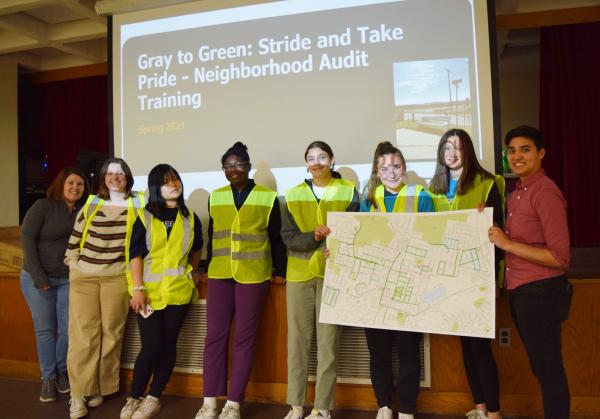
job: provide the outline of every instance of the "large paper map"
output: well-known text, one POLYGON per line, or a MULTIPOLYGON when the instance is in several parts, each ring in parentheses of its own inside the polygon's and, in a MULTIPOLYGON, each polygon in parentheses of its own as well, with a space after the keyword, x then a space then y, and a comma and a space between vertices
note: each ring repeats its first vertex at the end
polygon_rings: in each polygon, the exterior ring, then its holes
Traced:
POLYGON ((328 213, 328 226, 333 230, 327 240, 330 255, 327 263, 320 315, 320 322, 355 326, 494 338, 495 327, 495 299, 494 248, 488 239, 487 230, 492 224, 492 208, 483 211, 471 210, 431 213, 328 213))

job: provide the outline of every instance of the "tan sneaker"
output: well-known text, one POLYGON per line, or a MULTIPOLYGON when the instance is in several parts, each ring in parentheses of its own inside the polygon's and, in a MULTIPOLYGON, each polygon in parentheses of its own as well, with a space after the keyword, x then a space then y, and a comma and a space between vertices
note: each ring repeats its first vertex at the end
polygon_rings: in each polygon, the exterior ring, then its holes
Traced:
POLYGON ((292 406, 292 407, 288 413, 284 418, 285 419, 303 419, 303 409, 302 407, 292 406))
POLYGON ((239 409, 232 406, 224 406, 219 416, 219 419, 241 419, 240 413, 239 409))
POLYGON ((326 415, 324 415, 316 409, 313 409, 310 415, 305 417, 305 419, 332 419, 332 417, 330 413, 328 411, 326 415))
POLYGON ((470 411, 466 414, 466 418, 469 419, 487 419, 485 412, 480 410, 475 409, 470 411))
POLYGON ((131 417, 131 419, 149 419, 160 411, 161 407, 159 399, 148 394, 142 401, 131 417))
POLYGON ((89 407, 94 407, 92 408, 98 407, 102 405, 104 400, 102 395, 93 395, 92 396, 88 396, 86 399, 87 405, 89 407))
POLYGON ((195 419, 216 419, 217 417, 217 412, 216 408, 211 407, 205 404, 204 404, 197 413, 195 417, 195 419))
POLYGON ((143 399, 138 399, 130 397, 127 397, 126 403, 124 407, 122 409, 120 413, 120 419, 131 419, 132 416, 139 406, 142 400, 143 399))
POLYGON ((71 419, 75 419, 84 417, 88 414, 88 410, 86 406, 85 399, 83 398, 71 398, 69 403, 71 408, 69 410, 71 419))

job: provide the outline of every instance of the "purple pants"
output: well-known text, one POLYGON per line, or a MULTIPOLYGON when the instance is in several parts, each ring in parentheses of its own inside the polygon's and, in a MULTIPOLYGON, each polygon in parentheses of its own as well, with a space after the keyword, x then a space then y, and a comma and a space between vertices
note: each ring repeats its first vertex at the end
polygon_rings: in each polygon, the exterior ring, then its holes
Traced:
POLYGON ((269 285, 268 281, 256 284, 243 284, 236 282, 232 279, 209 279, 208 284, 207 309, 207 334, 205 345, 203 363, 204 397, 210 397, 227 396, 228 400, 239 402, 243 401, 254 357, 257 330, 263 311, 263 305, 269 285), (231 385, 227 394, 227 379, 228 375, 227 366, 230 330, 233 319, 233 345, 231 385))

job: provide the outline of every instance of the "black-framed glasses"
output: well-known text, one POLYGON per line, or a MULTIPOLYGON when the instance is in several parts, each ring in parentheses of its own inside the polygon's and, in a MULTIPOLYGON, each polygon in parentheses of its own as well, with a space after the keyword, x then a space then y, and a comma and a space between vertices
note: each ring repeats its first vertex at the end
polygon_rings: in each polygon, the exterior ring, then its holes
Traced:
POLYGON ((235 170, 235 171, 239 171, 244 170, 248 162, 235 162, 237 163, 228 164, 224 164, 221 169, 225 172, 235 170))

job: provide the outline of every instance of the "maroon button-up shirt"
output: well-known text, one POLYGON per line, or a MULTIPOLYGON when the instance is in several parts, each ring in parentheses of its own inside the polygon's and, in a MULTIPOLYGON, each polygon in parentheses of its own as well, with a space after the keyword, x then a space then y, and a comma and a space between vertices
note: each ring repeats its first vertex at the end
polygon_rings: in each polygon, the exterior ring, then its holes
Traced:
POLYGON ((518 182, 508 202, 505 232, 510 240, 536 247, 548 249, 561 265, 560 269, 548 267, 533 263, 510 253, 506 252, 505 256, 507 288, 512 289, 536 281, 558 276, 564 273, 570 262, 569 235, 567 221, 566 203, 562 193, 555 183, 547 177, 543 169, 531 175, 523 182, 518 182))

